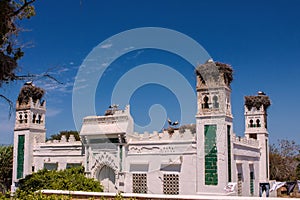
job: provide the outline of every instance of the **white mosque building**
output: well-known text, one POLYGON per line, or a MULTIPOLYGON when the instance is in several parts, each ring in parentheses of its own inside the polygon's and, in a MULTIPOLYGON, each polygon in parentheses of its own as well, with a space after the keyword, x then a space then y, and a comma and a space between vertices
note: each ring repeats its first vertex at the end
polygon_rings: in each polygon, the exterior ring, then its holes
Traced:
MULTIPOLYGON (((187 195, 208 194, 254 196, 259 196, 260 185, 269 183, 269 143, 267 125, 267 109, 270 104, 269 97, 261 92, 254 96, 245 96, 245 137, 236 136, 233 131, 233 118, 231 108, 231 93, 232 69, 229 65, 209 60, 205 64, 198 66, 196 70, 197 82, 197 98, 196 129, 182 129, 170 128, 166 131, 140 134, 134 132, 134 121, 130 114, 130 107, 126 106, 124 110, 113 108, 109 109, 104 116, 88 116, 84 118, 80 133, 81 141, 76 141, 73 136, 59 140, 46 141, 45 117, 46 113, 46 102, 39 99, 30 98, 26 103, 17 101, 16 110, 16 118, 14 134, 13 189, 17 186, 18 180, 32 173, 44 168, 61 170, 73 166, 84 165, 87 176, 100 180, 106 192, 115 192, 159 194, 182 194, 187 195), (235 185, 234 190, 229 185, 235 185)), ((25 85, 23 89, 27 87, 35 88, 33 85, 25 85)))

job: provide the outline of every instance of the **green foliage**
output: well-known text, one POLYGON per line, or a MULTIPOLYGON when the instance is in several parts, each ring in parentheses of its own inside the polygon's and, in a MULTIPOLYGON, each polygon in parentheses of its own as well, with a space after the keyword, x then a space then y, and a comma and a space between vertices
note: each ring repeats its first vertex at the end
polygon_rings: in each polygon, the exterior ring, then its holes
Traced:
POLYGON ((274 144, 270 146, 270 155, 269 159, 270 163, 270 177, 272 180, 283 181, 291 181, 296 180, 300 178, 300 168, 299 170, 300 164, 300 145, 296 144, 296 142, 295 141, 285 140, 279 140, 278 145, 274 145, 274 144))
MULTIPOLYGON (((19 199, 34 200, 70 200, 74 198, 70 195, 46 195, 41 193, 37 193, 27 194, 23 193, 18 197, 14 197, 10 198, 9 196, 5 196, 0 194, 0 200, 15 200, 19 199)), ((134 200, 137 198, 124 198, 121 193, 117 193, 115 197, 113 199, 112 197, 108 198, 104 197, 100 197, 100 199, 102 200, 108 199, 121 200, 126 199, 130 200, 134 200)), ((99 199, 99 197, 95 198, 93 197, 88 198, 88 200, 90 200, 99 199)))
POLYGON ((298 165, 297 166, 296 173, 297 177, 297 180, 300 180, 300 161, 298 165))
POLYGON ((54 134, 50 136, 51 137, 47 139, 50 140, 61 140, 62 135, 65 135, 68 140, 70 136, 70 135, 74 135, 74 136, 76 140, 76 141, 80 141, 80 139, 79 132, 77 131, 68 130, 70 131, 65 130, 67 131, 61 131, 57 134, 54 134))
POLYGON ((39 192, 37 193, 33 193, 27 194, 29 193, 21 192, 23 193, 19 193, 19 195, 14 197, 13 199, 18 199, 35 200, 71 200, 72 198, 71 196, 59 195, 45 195, 39 192))
POLYGON ((10 187, 11 183, 12 174, 13 160, 13 146, 0 146, 0 193, 6 193, 10 187))
POLYGON ((17 25, 18 21, 26 18, 28 19, 36 14, 32 4, 35 0, 28 1, 26 0, 1 0, 0 3, 0 88, 3 83, 7 83, 18 79, 14 72, 17 67, 17 62, 24 54, 19 44, 17 44, 17 38, 18 34, 21 29, 17 25))
POLYGON ((192 132, 191 133, 195 134, 196 132, 196 125, 194 124, 185 124, 187 125, 183 125, 179 127, 179 131, 180 133, 184 133, 186 129, 188 129, 192 132))
POLYGON ((45 169, 39 171, 30 175, 27 175, 24 179, 20 180, 19 185, 20 186, 16 193, 18 197, 25 195, 32 195, 34 191, 45 189, 61 190, 78 191, 100 192, 104 190, 103 189, 99 182, 93 179, 85 177, 84 172, 84 167, 79 167, 75 168, 70 168, 65 170, 57 171, 53 170, 49 171, 45 169))

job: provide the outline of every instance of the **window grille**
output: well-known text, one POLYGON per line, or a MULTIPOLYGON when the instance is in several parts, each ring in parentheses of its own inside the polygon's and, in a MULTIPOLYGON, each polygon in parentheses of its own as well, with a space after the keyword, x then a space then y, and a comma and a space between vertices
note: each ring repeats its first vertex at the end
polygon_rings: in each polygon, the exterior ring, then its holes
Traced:
POLYGON ((241 196, 242 194, 242 174, 240 173, 238 173, 238 185, 237 183, 238 189, 238 196, 241 196))
POLYGON ((133 190, 132 188, 133 193, 147 193, 147 174, 145 173, 135 173, 137 174, 133 174, 132 180, 133 182, 132 181, 133 190))
POLYGON ((253 196, 254 194, 254 172, 251 171, 250 174, 250 195, 253 196))
POLYGON ((179 193, 179 175, 177 174, 164 174, 163 179, 163 190, 164 194, 178 195, 179 193))

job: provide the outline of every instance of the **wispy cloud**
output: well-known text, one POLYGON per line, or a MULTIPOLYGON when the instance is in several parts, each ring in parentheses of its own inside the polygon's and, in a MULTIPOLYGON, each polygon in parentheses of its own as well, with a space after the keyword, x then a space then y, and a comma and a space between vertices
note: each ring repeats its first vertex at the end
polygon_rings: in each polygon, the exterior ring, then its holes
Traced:
POLYGON ((89 84, 82 84, 80 85, 79 85, 73 88, 73 90, 79 90, 84 89, 89 86, 87 85, 89 84))
POLYGON ((46 116, 48 117, 52 117, 56 116, 63 111, 60 109, 51 108, 47 108, 47 111, 46 116))
POLYGON ((74 81, 72 78, 74 75, 76 69, 78 69, 78 66, 74 67, 75 66, 57 66, 57 67, 50 69, 47 73, 51 74, 54 78, 58 80, 59 82, 56 81, 51 79, 43 79, 35 81, 35 84, 40 87, 41 87, 46 90, 46 93, 50 93, 55 92, 58 96, 58 93, 71 93, 72 91, 74 81), (58 83, 61 82, 62 84, 58 83))
POLYGON ((107 43, 109 44, 104 44, 100 46, 100 48, 105 49, 111 48, 113 46, 112 43, 107 43))
POLYGON ((56 72, 58 73, 58 74, 66 72, 70 70, 69 68, 65 67, 63 68, 62 68, 56 72))
POLYGON ((45 89, 46 93, 50 93, 54 92, 59 93, 71 93, 72 91, 73 85, 73 81, 69 81, 65 83, 61 84, 58 83, 54 81, 50 81, 46 82, 42 81, 39 81, 35 84, 44 89, 45 89))
POLYGON ((130 50, 135 48, 132 46, 128 47, 127 47, 122 50, 126 51, 130 50))

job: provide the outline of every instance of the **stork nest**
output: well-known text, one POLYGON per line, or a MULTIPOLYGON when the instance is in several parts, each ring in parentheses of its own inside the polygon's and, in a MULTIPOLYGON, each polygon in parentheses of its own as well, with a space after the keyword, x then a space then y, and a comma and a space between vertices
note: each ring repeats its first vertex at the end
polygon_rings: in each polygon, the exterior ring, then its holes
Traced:
POLYGON ((249 110, 253 107, 256 107, 258 109, 262 106, 263 106, 265 110, 266 109, 271 105, 271 102, 269 97, 265 95, 260 95, 256 96, 245 96, 245 104, 249 110))
POLYGON ((179 131, 180 133, 184 133, 187 129, 191 131, 192 134, 196 133, 196 124, 185 124, 187 125, 183 125, 179 127, 179 131))
POLYGON ((21 90, 19 94, 18 99, 19 104, 23 104, 23 103, 27 104, 29 101, 31 97, 34 103, 35 102, 38 100, 41 100, 45 93, 44 89, 37 87, 33 85, 24 85, 21 90))
POLYGON ((233 80, 233 70, 231 66, 231 65, 219 62, 208 62, 204 64, 197 67, 196 72, 197 75, 200 76, 200 79, 204 85, 208 79, 209 80, 211 78, 216 82, 220 81, 220 77, 223 76, 224 83, 228 86, 230 86, 230 85, 233 80))
POLYGON ((224 76, 225 83, 228 85, 230 85, 233 80, 233 70, 231 66, 231 65, 224 63, 219 62, 215 62, 215 63, 218 68, 218 69, 224 76))

